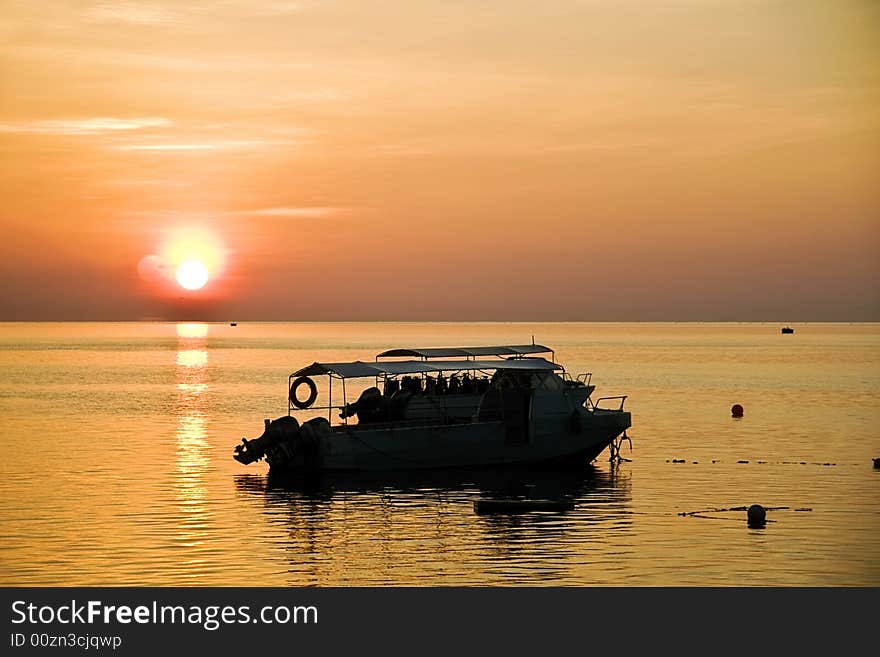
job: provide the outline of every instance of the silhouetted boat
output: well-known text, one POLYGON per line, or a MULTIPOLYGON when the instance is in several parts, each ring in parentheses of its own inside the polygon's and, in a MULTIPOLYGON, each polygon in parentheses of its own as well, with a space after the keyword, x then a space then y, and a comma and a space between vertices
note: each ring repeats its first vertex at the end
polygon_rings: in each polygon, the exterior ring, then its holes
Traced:
POLYGON ((794 329, 790 327, 786 326, 781 329, 781 333, 784 334, 792 334, 794 333, 794 329))
POLYGON ((230 326, 234 327, 237 326, 237 322, 232 322, 231 321, 230 326))
POLYGON ((572 379, 554 359, 553 351, 543 345, 528 345, 455 348, 393 349, 379 354, 374 362, 314 363, 289 375, 288 414, 273 421, 265 420, 264 434, 253 440, 244 439, 234 450, 234 458, 245 465, 265 458, 271 471, 316 472, 500 466, 543 463, 582 465, 595 459, 605 448, 624 436, 631 423, 631 414, 623 409, 626 396, 593 399, 590 372, 572 379), (375 385, 365 389, 354 403, 345 400, 346 380, 375 378, 375 385), (319 391, 311 376, 328 375, 328 404, 314 407, 319 391), (300 424, 292 414, 294 409, 327 411, 327 417, 314 417, 300 424), (332 405, 333 383, 342 384, 342 405, 332 405), (338 410, 342 423, 331 427, 332 411, 338 410), (298 393, 305 386, 309 396, 303 400, 298 393), (551 354, 549 360, 535 354, 551 354))

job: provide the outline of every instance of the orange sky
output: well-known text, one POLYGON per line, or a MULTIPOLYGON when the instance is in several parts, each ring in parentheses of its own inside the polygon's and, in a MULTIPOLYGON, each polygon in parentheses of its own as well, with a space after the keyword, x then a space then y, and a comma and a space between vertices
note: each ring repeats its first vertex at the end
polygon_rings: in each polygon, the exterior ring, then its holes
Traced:
POLYGON ((880 4, 866 0, 593 0, 546 2, 228 0, 207 3, 0 1, 0 227, 0 320, 56 319, 497 320, 880 320, 880 4), (208 286, 192 293, 138 271, 143 259, 170 251, 180 232, 205 236, 213 270, 208 286))

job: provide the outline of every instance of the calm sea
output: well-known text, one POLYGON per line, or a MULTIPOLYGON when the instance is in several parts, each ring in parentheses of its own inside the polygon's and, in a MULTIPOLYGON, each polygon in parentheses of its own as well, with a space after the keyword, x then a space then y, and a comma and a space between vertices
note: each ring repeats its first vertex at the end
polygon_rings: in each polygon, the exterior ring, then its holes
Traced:
POLYGON ((0 585, 680 585, 880 586, 880 473, 871 462, 880 452, 880 324, 795 324, 794 335, 781 335, 779 324, 504 324, 260 324, 0 324, 0 415, 3 453, 0 470, 0 585), (450 472, 327 479, 308 486, 267 480, 265 463, 242 466, 230 457, 241 437, 260 435, 264 419, 286 414, 287 374, 311 361, 368 359, 393 346, 438 346, 527 343, 549 344, 569 373, 592 372, 598 395, 628 395, 625 406, 633 413, 632 450, 622 449, 629 461, 612 466, 606 453, 579 472, 450 472), (570 498, 574 511, 476 516, 473 500, 499 496, 570 498), (727 510, 756 503, 769 508, 764 529, 748 529, 745 512, 727 510), (745 407, 744 418, 733 419, 729 411, 735 402, 745 407))

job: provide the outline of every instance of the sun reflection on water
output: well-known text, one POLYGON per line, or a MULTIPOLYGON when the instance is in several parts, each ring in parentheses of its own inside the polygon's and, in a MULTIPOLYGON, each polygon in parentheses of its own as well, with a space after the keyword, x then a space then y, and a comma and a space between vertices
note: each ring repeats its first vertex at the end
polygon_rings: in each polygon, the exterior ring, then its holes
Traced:
POLYGON ((207 374, 208 354, 207 347, 208 324, 177 324, 177 333, 179 340, 176 358, 177 398, 176 402, 177 426, 176 434, 177 452, 175 495, 180 513, 175 543, 186 552, 179 561, 186 565, 187 577, 198 578, 201 573, 199 566, 204 560, 191 551, 204 545, 208 533, 211 516, 205 479, 210 463, 210 446, 207 440, 206 395, 208 391, 207 374))
POLYGON ((177 352, 177 365, 181 367, 190 368, 202 368, 207 365, 208 355, 206 350, 200 349, 189 349, 177 352))
POLYGON ((178 458, 177 467, 178 473, 181 477, 181 483, 186 484, 186 488, 191 488, 193 484, 199 484, 198 480, 206 468, 209 462, 208 450, 209 446, 206 440, 206 419, 201 416, 184 416, 179 419, 177 434, 178 446, 178 458))

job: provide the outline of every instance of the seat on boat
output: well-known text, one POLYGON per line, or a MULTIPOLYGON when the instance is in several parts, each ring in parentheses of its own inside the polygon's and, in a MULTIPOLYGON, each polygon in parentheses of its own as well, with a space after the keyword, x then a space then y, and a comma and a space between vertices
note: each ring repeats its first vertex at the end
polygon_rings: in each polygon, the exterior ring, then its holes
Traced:
POLYGON ((387 401, 388 419, 392 421, 403 420, 405 416, 406 409, 409 402, 413 395, 410 391, 402 390, 397 390, 387 401))
POLYGON ((385 411, 385 398, 377 387, 370 387, 363 391, 356 402, 346 404, 339 416, 343 419, 357 415, 359 423, 372 422, 384 419, 385 411))

